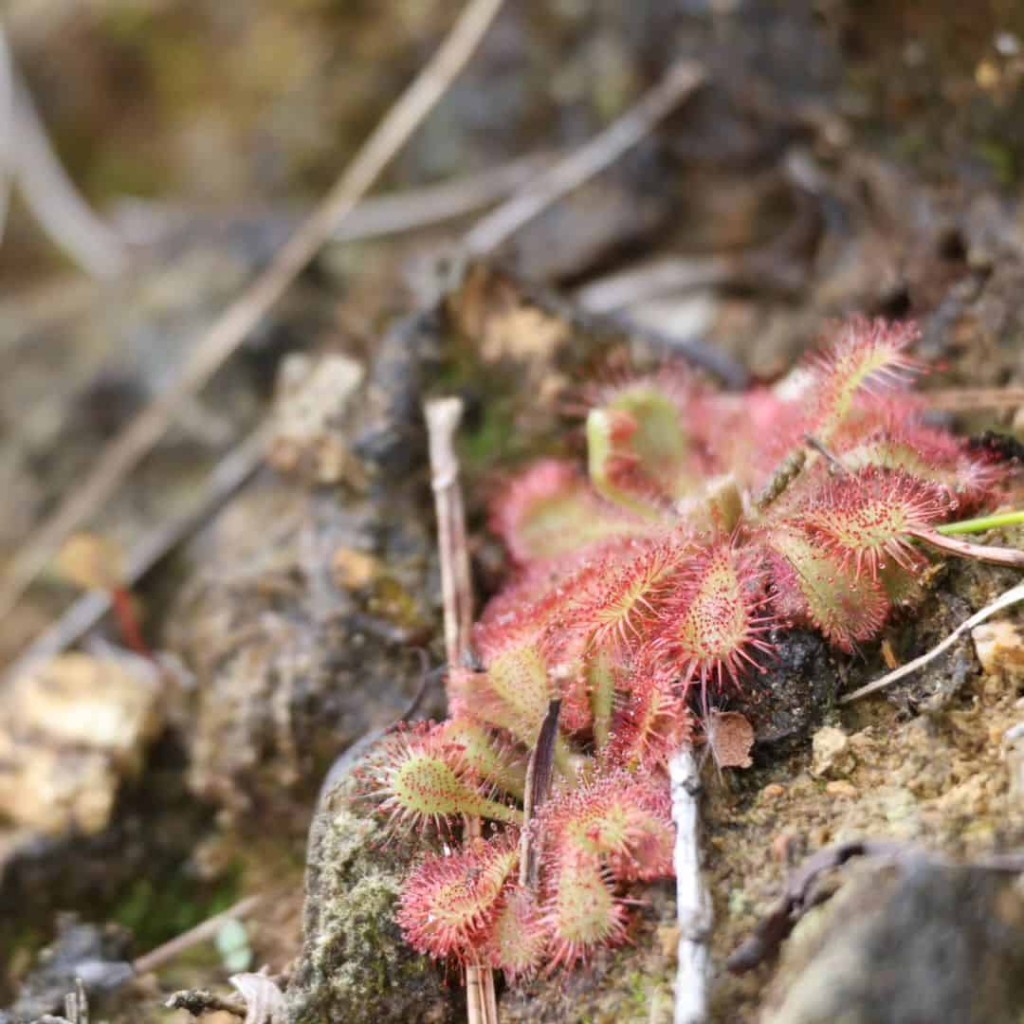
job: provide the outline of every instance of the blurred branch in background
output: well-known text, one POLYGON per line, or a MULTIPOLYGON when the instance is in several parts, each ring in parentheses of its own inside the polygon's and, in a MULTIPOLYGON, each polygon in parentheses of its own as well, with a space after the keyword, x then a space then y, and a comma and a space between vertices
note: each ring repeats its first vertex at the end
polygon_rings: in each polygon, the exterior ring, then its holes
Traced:
POLYGON ((4 227, 11 194, 15 186, 31 212, 50 238, 87 273, 99 279, 113 278, 123 272, 127 264, 125 247, 112 229, 95 214, 75 187, 58 159, 24 81, 15 64, 4 29, 0 24, 0 239, 4 227))
POLYGON ((303 221, 270 265, 197 342, 175 383, 161 396, 142 411, 104 450, 97 463, 81 483, 24 543, 0 585, 0 619, 13 609, 62 543, 80 525, 104 505, 125 478, 158 443, 187 400, 205 384, 243 342, 333 234, 377 180, 383 170, 445 93, 476 49, 501 6, 501 0, 470 0, 435 54, 382 119, 319 206, 303 221))
MULTIPOLYGON (((555 153, 537 152, 470 174, 439 183, 369 197, 363 200, 337 226, 330 240, 331 245, 386 238, 434 227, 475 213, 505 199, 552 166, 556 158, 555 153)), ((271 223, 283 230, 293 230, 302 217, 300 211, 271 205, 258 205, 228 210, 156 200, 125 198, 114 204, 113 219, 118 234, 130 245, 148 246, 157 244, 178 234, 189 235, 202 228, 271 223)))

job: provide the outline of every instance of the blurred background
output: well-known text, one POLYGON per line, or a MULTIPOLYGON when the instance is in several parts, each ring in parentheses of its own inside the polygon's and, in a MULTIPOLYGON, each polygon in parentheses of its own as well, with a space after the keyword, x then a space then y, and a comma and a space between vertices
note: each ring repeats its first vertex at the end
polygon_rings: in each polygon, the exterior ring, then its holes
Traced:
MULTIPOLYGON (((459 9, 451 0, 258 0, 236 4, 199 0, 6 0, 2 10, 11 47, 67 172, 92 203, 117 217, 125 199, 146 200, 166 212, 179 204, 228 214, 265 206, 280 214, 317 197, 433 49, 459 9)), ((723 87, 756 103, 751 76, 811 105, 833 102, 857 127, 890 134, 881 141, 932 172, 1008 184, 1015 180, 1022 141, 1016 48, 1024 15, 1012 0, 979 4, 850 2, 778 3, 743 0, 639 0, 635 3, 524 0, 505 9, 477 58, 389 170, 385 186, 419 184, 468 173, 538 149, 577 144, 633 101, 673 58, 694 53, 720 64, 723 87)), ((16 206, 0 258, 5 285, 47 269, 49 254, 16 206)), ((687 148, 708 158, 744 141, 722 128, 717 139, 694 138, 687 148)))
MULTIPOLYGON (((131 997, 112 1020, 168 1020, 159 1003, 177 986, 221 986, 230 972, 267 962, 276 976, 305 957, 293 1021, 457 1019, 457 995, 383 929, 395 891, 374 888, 372 913, 357 907, 323 945, 352 970, 315 973, 301 942, 308 831, 323 773, 340 750, 400 715, 420 680, 416 644, 441 657, 435 540, 419 409, 422 395, 451 389, 467 403, 461 445, 480 593, 495 588, 506 567, 486 532, 486 497, 500 473, 536 453, 580 454, 571 408, 581 383, 610 355, 690 360, 729 387, 781 378, 834 319, 856 312, 921 323, 920 355, 937 366, 925 387, 1006 389, 1018 399, 938 412, 962 432, 1024 441, 1024 213, 1024 3, 1002 0, 507 0, 466 68, 385 171, 366 206, 326 244, 205 387, 187 395, 149 455, 74 534, 78 547, 48 561, 0 625, 0 1003, 0 1023, 56 1010, 83 961, 108 963, 107 989, 131 997), (460 243, 483 216, 625 115, 682 59, 698 63, 705 82, 610 166, 546 209, 460 278, 460 243), (116 971, 247 896, 272 894, 244 927, 134 974, 116 971), (108 609, 124 583, 150 652, 139 659, 108 609), (64 724, 91 722, 97 706, 115 724, 108 747, 64 724), (372 988, 384 963, 389 994, 372 988), (39 952, 60 935, 60 957, 39 952)), ((0 0, 0 172, 11 193, 0 244, 0 574, 14 566, 42 521, 75 495, 106 446, 174 384, 205 332, 269 265, 442 40, 464 5, 454 0, 0 0)), ((881 737, 840 801, 807 775, 808 745, 825 712, 809 679, 870 678, 882 655, 834 664, 820 640, 806 639, 793 677, 802 705, 784 722, 756 721, 766 759, 744 780, 721 785, 708 823, 721 921, 713 954, 720 964, 777 893, 787 860, 848 831, 927 836, 945 850, 1018 843, 1024 832, 997 737, 1020 718, 1008 688, 966 717, 974 662, 966 654, 907 702, 858 725, 881 737), (760 794, 804 780, 776 818, 760 794)), ((637 943, 580 980, 504 997, 503 1021, 670 1020, 672 893, 652 890, 637 943)), ((988 570, 946 577, 919 634, 933 640, 1008 580, 988 570)), ((344 849, 319 901, 332 907, 379 868, 377 848, 344 849)), ((726 1024, 756 1019, 765 979, 722 981, 716 1011, 726 1024)), ((991 977, 1006 977, 1006 1005, 1020 1005, 1015 959, 1001 947, 991 977)), ((922 648, 914 626, 890 639, 902 654, 922 648)))

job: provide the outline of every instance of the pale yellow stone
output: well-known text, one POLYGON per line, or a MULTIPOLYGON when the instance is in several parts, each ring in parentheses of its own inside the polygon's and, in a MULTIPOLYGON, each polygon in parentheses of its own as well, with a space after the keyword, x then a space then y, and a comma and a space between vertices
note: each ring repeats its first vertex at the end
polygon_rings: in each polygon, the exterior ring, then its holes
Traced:
POLYGON ((27 671, 8 687, 0 704, 0 816, 20 826, 51 835, 74 830, 93 834, 108 825, 121 778, 140 768, 147 744, 161 726, 160 683, 156 670, 142 659, 98 658, 83 654, 68 654, 27 671))
POLYGON ((981 624, 971 631, 971 635, 979 662, 986 674, 993 675, 1009 674, 1014 675, 1024 674, 1024 636, 1016 623, 1004 619, 981 624))
POLYGON ((856 760, 850 746, 850 738, 843 730, 833 727, 824 727, 816 732, 812 739, 812 761, 811 772, 813 776, 836 778, 848 775, 856 767, 856 760))
POLYGON ((834 780, 827 783, 826 788, 826 792, 829 796, 851 799, 857 799, 859 796, 859 791, 853 784, 846 780, 834 780))

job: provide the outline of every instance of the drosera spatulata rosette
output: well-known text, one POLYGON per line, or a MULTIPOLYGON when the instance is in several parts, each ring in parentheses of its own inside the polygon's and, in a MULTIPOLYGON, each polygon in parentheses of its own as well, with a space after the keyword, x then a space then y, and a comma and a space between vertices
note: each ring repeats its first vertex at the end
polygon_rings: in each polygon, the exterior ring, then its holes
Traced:
POLYGON ((599 948, 625 942, 631 921, 624 885, 673 875, 668 763, 721 690, 750 684, 771 659, 779 630, 795 624, 814 627, 846 651, 875 638, 927 560, 922 546, 944 522, 994 505, 1006 475, 994 458, 923 422, 923 406, 908 389, 918 369, 908 351, 917 334, 912 326, 857 319, 839 328, 833 345, 774 387, 760 386, 743 395, 718 393, 684 370, 673 367, 594 390, 586 421, 587 467, 543 459, 506 485, 494 504, 491 522, 514 562, 515 575, 484 611, 473 635, 477 664, 449 666, 450 720, 403 731, 377 756, 372 773, 384 813, 437 834, 442 847, 412 868, 400 898, 398 921, 412 946, 439 959, 502 968, 510 979, 585 961, 599 948), (550 794, 527 821, 528 763, 553 700, 560 701, 550 794), (463 817, 484 818, 483 837, 460 837, 463 817), (528 846, 537 870, 520 864, 528 846))

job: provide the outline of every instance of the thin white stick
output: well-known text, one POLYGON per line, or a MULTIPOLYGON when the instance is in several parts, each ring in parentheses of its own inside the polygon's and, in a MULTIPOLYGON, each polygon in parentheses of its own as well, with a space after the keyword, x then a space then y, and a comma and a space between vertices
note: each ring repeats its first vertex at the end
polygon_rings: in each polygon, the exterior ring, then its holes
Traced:
MULTIPOLYGON (((428 401, 424 407, 429 453, 438 529, 446 653, 449 666, 453 668, 462 663, 470 641, 473 614, 471 581, 464 509, 459 480, 459 465, 454 446, 456 433, 463 413, 462 399, 448 397, 428 401)), ((493 969, 486 966, 471 964, 466 966, 467 1024, 497 1024, 498 1016, 493 969)), ((467 839, 481 836, 480 818, 467 816, 465 822, 467 839)))
POLYGON ((700 864, 699 767, 691 745, 685 744, 670 761, 672 816, 677 831, 674 855, 677 895, 677 918, 680 932, 676 981, 674 1024, 705 1024, 708 1011, 708 980, 709 956, 708 941, 713 921, 712 905, 703 878, 700 864))
POLYGON ((464 240, 464 250, 472 256, 491 252, 518 230, 553 203, 601 171, 649 134, 653 127, 696 90, 703 80, 703 72, 699 65, 685 60, 673 66, 661 81, 642 97, 638 103, 589 142, 555 165, 552 169, 524 187, 519 193, 475 225, 464 240))
MULTIPOLYGON (((424 407, 437 520, 444 618, 444 633, 448 664, 455 668, 460 662, 469 638, 464 625, 468 615, 463 606, 470 600, 461 591, 464 573, 458 561, 465 557, 464 546, 457 535, 466 533, 464 522, 458 522, 461 505, 458 488, 459 467, 454 450, 454 438, 464 409, 461 399, 448 397, 429 401, 424 407)), ((470 607, 468 617, 471 623, 472 611, 470 607)))
POLYGON ((0 586, 0 620, 8 615, 66 538, 109 500, 125 478, 157 444, 189 398, 199 391, 241 344, 330 237, 433 108, 468 61, 502 5, 502 0, 470 0, 449 34, 424 69, 391 108, 317 209, 303 222, 272 263, 196 344, 184 369, 172 386, 134 419, 103 451, 97 463, 78 486, 22 545, 0 586))
POLYGON ((952 646, 960 636, 998 613, 1024 600, 1024 584, 1019 584, 1002 594, 994 601, 963 622, 938 644, 927 652, 889 673, 841 698, 839 704, 847 704, 881 690, 916 671, 942 654, 952 646))

